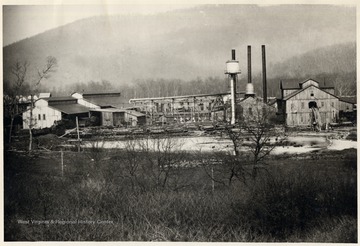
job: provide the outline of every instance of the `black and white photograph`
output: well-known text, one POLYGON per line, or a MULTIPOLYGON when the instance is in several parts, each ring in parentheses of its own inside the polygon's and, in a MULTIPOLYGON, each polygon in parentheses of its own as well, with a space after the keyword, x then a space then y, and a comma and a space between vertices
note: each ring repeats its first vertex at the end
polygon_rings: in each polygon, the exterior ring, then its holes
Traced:
POLYGON ((358 243, 357 106, 357 9, 356 3, 278 4, 224 3, 127 3, 65 4, 55 1, 50 4, 2 4, 3 144, 3 240, 7 242, 149 242, 324 243, 358 243))

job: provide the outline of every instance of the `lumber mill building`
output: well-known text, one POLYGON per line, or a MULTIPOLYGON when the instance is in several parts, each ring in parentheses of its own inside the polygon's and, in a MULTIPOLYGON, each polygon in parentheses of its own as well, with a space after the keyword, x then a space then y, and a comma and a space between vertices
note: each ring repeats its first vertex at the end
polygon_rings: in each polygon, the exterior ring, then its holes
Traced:
POLYGON ((227 103, 230 97, 229 93, 220 93, 216 94, 206 94, 190 95, 167 97, 143 98, 130 99, 129 102, 139 111, 145 113, 150 121, 149 124, 160 122, 174 123, 177 122, 181 123, 190 122, 198 122, 218 120, 223 120, 227 117, 226 113, 227 103))
MULTIPOLYGON (((267 103, 268 99, 266 92, 266 86, 262 98, 256 97, 251 79, 251 47, 248 45, 248 71, 249 77, 245 92, 237 92, 236 87, 237 77, 240 72, 239 63, 235 58, 235 50, 232 50, 232 60, 226 62, 226 69, 225 73, 230 77, 230 92, 214 94, 208 94, 188 95, 168 97, 140 98, 130 99, 129 102, 138 110, 146 114, 149 120, 149 124, 160 122, 173 123, 202 122, 229 122, 233 124, 237 121, 246 117, 255 115, 259 108, 270 107, 267 103)), ((266 48, 263 45, 263 56, 266 48)), ((264 76, 264 84, 266 85, 266 77, 264 76)), ((265 66, 265 59, 263 59, 263 66, 265 66)), ((276 104, 273 105, 275 109, 276 104)))
MULTIPOLYGON (((32 112, 32 128, 37 129, 49 128, 63 120, 68 120, 75 122, 77 117, 80 126, 84 126, 90 124, 101 126, 134 126, 147 124, 145 114, 125 108, 123 107, 130 105, 121 96, 119 92, 98 92, 96 93, 74 93, 70 96, 66 97, 52 97, 50 93, 41 93, 40 98, 35 100, 32 112)), ((31 113, 29 104, 28 109, 22 113, 22 121, 23 129, 28 129, 29 127, 31 113)))
POLYGON ((294 85, 293 81, 287 83, 281 81, 280 84, 281 96, 278 100, 278 113, 282 115, 285 123, 288 126, 313 126, 319 129, 326 127, 331 124, 339 122, 341 114, 345 112, 356 112, 356 104, 355 104, 349 100, 336 96, 334 86, 328 86, 312 79, 308 79, 294 85))

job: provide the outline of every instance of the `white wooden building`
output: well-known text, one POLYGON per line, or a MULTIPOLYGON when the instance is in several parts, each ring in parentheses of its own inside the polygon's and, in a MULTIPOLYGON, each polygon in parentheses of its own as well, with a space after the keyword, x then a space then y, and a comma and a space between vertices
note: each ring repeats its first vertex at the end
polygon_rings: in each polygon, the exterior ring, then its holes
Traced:
MULTIPOLYGON (((84 106, 77 103, 77 99, 72 97, 51 97, 47 98, 42 98, 35 101, 33 110, 32 111, 32 123, 34 129, 40 129, 50 127, 57 121, 64 119, 62 118, 74 119, 76 116, 81 117, 87 117, 89 114, 89 108, 84 106)), ((29 129, 30 117, 30 107, 22 114, 23 120, 23 129, 29 129)))

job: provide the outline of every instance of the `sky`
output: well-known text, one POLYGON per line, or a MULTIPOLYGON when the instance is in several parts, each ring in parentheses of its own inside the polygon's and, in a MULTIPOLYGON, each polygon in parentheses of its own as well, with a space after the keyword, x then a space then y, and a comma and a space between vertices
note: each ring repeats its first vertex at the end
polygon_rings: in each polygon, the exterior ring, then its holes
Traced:
POLYGON ((120 5, 7 5, 3 6, 3 47, 10 44, 46 31, 75 21, 81 19, 93 16, 108 15, 120 15, 143 14, 147 15, 179 9, 195 7, 188 4, 184 5, 142 5, 127 5, 124 4, 120 5))
MULTIPOLYGON (((109 5, 105 4, 99 5, 97 1, 96 4, 89 4, 75 5, 63 4, 66 0, 60 1, 51 1, 52 5, 11 5, 11 2, 4 5, 2 13, 3 17, 3 47, 10 44, 46 31, 75 21, 81 19, 93 16, 105 15, 154 14, 178 9, 189 8, 196 6, 195 4, 189 4, 189 1, 182 4, 176 4, 177 1, 166 1, 171 4, 125 4, 109 5)), ((316 3, 323 0, 313 0, 312 3, 316 3)), ((353 0, 344 0, 344 3, 350 1, 351 4, 353 0)), ((269 6, 262 4, 257 4, 260 6, 269 6)), ((288 0, 287 2, 295 1, 293 0, 288 0)), ((4 0, 5 2, 9 0, 4 0)))

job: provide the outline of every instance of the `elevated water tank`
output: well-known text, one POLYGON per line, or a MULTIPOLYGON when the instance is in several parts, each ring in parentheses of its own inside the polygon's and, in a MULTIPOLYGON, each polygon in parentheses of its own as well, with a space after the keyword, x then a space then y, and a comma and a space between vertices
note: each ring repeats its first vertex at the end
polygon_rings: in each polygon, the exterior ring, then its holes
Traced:
POLYGON ((240 72, 239 61, 231 60, 232 61, 227 61, 226 64, 226 72, 224 73, 229 74, 239 74, 240 72))

